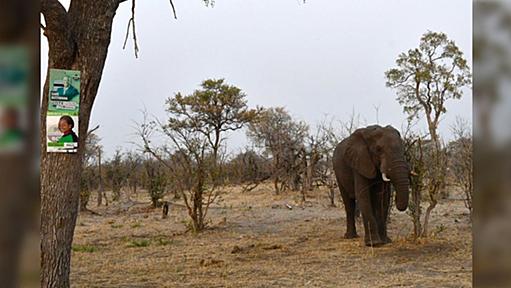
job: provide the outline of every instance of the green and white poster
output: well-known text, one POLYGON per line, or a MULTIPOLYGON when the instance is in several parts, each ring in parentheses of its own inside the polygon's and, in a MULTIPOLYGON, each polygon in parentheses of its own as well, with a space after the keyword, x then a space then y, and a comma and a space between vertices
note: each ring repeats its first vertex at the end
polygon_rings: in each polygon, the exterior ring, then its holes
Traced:
POLYGON ((78 146, 78 139, 80 90, 80 71, 54 69, 50 69, 49 82, 49 98, 46 127, 47 129, 47 152, 56 152, 73 153, 77 152, 78 146))

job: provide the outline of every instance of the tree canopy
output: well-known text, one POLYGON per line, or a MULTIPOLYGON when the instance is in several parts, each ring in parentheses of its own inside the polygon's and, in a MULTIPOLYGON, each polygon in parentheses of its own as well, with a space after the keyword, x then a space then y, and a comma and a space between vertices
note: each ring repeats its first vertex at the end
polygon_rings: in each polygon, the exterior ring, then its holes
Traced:
POLYGON ((224 79, 209 79, 201 82, 201 89, 196 90, 190 95, 183 95, 178 92, 174 97, 167 99, 167 110, 169 117, 165 129, 174 131, 181 130, 192 132, 198 132, 204 136, 213 150, 213 153, 216 159, 219 147, 222 141, 221 135, 223 132, 232 131, 240 129, 247 123, 253 120, 257 115, 257 109, 249 109, 247 105, 246 94, 240 89, 232 85, 226 84, 224 79))
POLYGON ((463 88, 471 84, 471 75, 469 67, 463 53, 453 41, 449 39, 445 33, 428 31, 421 37, 419 47, 400 53, 396 60, 397 67, 385 72, 386 82, 387 87, 395 88, 397 92, 397 99, 411 119, 418 117, 421 110, 426 117, 431 136, 435 142, 437 138, 436 133, 441 114, 446 113, 445 102, 450 99, 460 99, 463 94, 463 88))

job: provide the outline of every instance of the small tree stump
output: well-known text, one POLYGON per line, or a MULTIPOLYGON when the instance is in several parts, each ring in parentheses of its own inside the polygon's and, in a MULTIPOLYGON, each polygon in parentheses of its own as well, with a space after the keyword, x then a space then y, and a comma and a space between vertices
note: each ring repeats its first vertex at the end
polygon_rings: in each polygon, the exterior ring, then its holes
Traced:
POLYGON ((162 207, 162 219, 166 219, 168 217, 169 209, 169 205, 168 201, 164 201, 162 207))

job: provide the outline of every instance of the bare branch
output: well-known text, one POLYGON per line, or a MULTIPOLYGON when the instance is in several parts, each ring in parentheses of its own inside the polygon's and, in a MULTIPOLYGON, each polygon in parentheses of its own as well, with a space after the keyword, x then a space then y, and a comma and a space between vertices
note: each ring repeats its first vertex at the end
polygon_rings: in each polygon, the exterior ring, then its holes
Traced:
POLYGON ((95 131, 100 128, 100 125, 97 125, 96 127, 88 131, 86 138, 87 136, 87 138, 95 131))
POLYGON ((123 46, 123 49, 125 49, 129 35, 130 28, 132 21, 131 17, 128 22, 126 34, 123 46))
POLYGON ((59 1, 55 0, 42 0, 41 3, 41 12, 45 18, 46 23, 49 27, 53 28, 54 27, 59 27, 59 22, 66 18, 67 17, 67 13, 65 9, 61 3, 59 1))
POLYGON ((177 16, 174 4, 172 0, 169 0, 173 13, 174 17, 174 19, 177 19, 177 16))
POLYGON ((132 0, 132 7, 131 9, 132 15, 128 22, 128 25, 124 43, 123 48, 124 49, 125 49, 128 37, 129 36, 130 26, 132 26, 132 33, 133 37, 134 49, 135 57, 138 58, 138 54, 139 50, 137 38, 136 34, 135 17, 135 1, 137 0, 132 0))

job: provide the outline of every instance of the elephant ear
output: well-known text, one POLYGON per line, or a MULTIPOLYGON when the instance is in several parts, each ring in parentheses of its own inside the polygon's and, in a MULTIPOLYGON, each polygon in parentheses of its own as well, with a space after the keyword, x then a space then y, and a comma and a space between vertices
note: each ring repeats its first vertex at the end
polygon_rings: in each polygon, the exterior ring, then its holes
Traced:
POLYGON ((377 173, 376 168, 371 159, 369 152, 369 148, 364 140, 361 130, 354 132, 349 138, 349 142, 345 153, 347 163, 360 174, 366 178, 375 178, 377 173))

